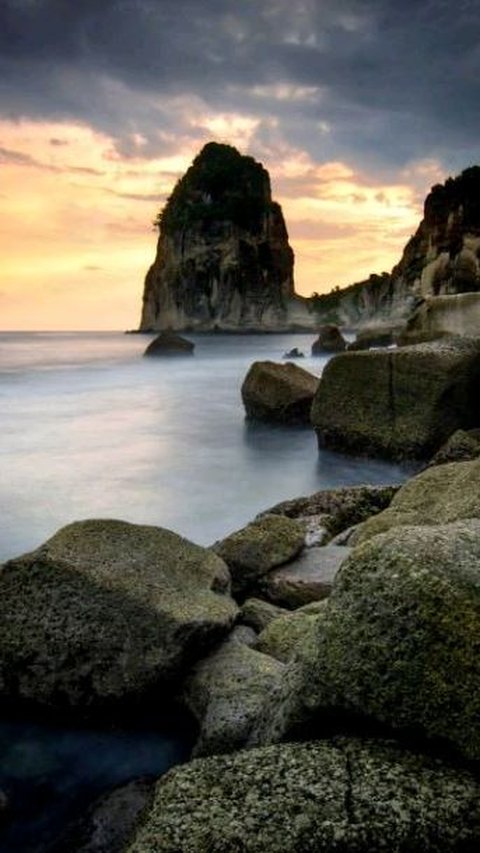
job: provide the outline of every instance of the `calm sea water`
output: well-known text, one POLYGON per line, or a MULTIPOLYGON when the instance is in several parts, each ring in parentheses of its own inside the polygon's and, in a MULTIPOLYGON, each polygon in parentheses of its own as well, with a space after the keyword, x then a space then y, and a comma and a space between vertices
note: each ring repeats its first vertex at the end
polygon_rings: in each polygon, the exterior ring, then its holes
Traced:
MULTIPOLYGON (((249 521, 257 512, 283 499, 343 484, 393 482, 403 479, 406 471, 383 462, 353 459, 317 450, 315 438, 309 429, 252 425, 245 421, 239 389, 250 364, 257 359, 281 360, 283 353, 295 345, 308 355, 314 335, 216 336, 190 336, 197 346, 193 358, 157 360, 141 358, 149 338, 118 333, 4 333, 0 335, 0 466, 1 560, 35 547, 66 523, 88 517, 109 517, 165 526, 201 544, 209 544, 249 521)), ((326 360, 307 357, 300 364, 319 375, 326 360)))
MULTIPOLYGON (((349 484, 398 482, 407 472, 396 466, 318 451, 311 430, 246 424, 239 389, 250 364, 257 359, 279 360, 294 345, 309 354, 313 335, 277 336, 191 336, 197 345, 194 358, 149 360, 141 357, 149 338, 118 333, 6 333, 0 335, 0 514, 1 520, 0 561, 35 547, 66 523, 86 517, 112 517, 169 527, 201 544, 208 544, 248 522, 257 512, 279 501, 325 488, 349 484)), ((73 816, 103 790, 139 775, 158 774, 187 756, 185 736, 168 730, 127 732, 49 727, 33 721, 14 721, 0 717, 0 785, 10 797, 12 820, 0 834, 0 851, 47 851, 48 843, 73 816)), ((300 364, 319 375, 327 360, 306 358, 300 364)))

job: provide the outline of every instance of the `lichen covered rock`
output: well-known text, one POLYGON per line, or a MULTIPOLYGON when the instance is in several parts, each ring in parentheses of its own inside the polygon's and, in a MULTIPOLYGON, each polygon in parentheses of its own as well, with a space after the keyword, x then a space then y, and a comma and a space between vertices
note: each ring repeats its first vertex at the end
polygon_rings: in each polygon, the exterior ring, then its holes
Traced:
POLYGON ((235 593, 244 593, 250 588, 255 586, 258 579, 271 570, 295 558, 303 548, 305 537, 305 530, 302 524, 291 519, 268 515, 256 520, 240 530, 235 532, 213 546, 214 551, 225 561, 229 568, 232 580, 232 588, 235 593))
POLYGON ((281 423, 310 424, 310 410, 314 395, 318 385, 318 378, 293 363, 280 364, 269 361, 261 361, 252 363, 242 385, 241 394, 247 417, 256 420, 281 423))
POLYGON ((301 607, 291 612, 286 612, 270 622, 259 635, 255 647, 258 651, 270 656, 284 663, 290 662, 297 654, 305 656, 307 648, 311 643, 315 644, 317 615, 323 612, 327 600, 321 600, 301 607))
POLYGON ((344 451, 383 456, 394 459, 427 457, 437 450, 453 431, 459 428, 468 429, 480 425, 480 339, 453 338, 434 344, 423 344, 390 351, 349 352, 335 357, 325 367, 313 402, 311 416, 320 446, 344 451))
POLYGON ((339 738, 324 742, 286 744, 246 751, 234 755, 200 759, 170 772, 158 782, 154 804, 149 816, 138 829, 127 853, 257 853, 331 853, 335 851, 362 853, 402 852, 449 853, 454 850, 473 850, 480 842, 479 785, 473 774, 421 755, 403 751, 393 742, 339 738))
POLYGON ((121 711, 122 703, 138 698, 181 672, 188 663, 204 654, 227 633, 237 615, 237 607, 229 595, 230 581, 227 568, 218 556, 165 529, 111 520, 90 520, 71 524, 61 530, 37 550, 5 563, 0 572, 0 693, 3 697, 28 699, 61 708, 93 710, 114 704, 121 711))

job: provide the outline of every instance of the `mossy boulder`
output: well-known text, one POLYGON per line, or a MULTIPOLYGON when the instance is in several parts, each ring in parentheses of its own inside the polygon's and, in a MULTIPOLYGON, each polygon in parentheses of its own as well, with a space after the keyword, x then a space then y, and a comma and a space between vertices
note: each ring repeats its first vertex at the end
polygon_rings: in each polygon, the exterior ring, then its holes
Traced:
POLYGON ((442 444, 458 428, 469 429, 480 425, 480 339, 453 338, 440 343, 418 345, 390 351, 382 350, 344 353, 333 358, 325 367, 313 402, 311 416, 320 446, 342 451, 382 456, 394 459, 430 457, 442 444))
POLYGON ((273 741, 326 712, 354 714, 427 739, 442 739, 469 759, 480 759, 480 520, 471 520, 429 527, 404 527, 392 530, 354 549, 337 576, 333 592, 315 621, 316 637, 298 648, 298 660, 285 671, 281 698, 277 695, 250 739, 252 743, 273 741))
POLYGON ((262 712, 267 696, 271 695, 279 681, 284 666, 277 660, 232 639, 226 642, 209 656, 197 664, 187 679, 183 693, 184 701, 199 723, 199 735, 194 751, 196 756, 233 751, 246 745, 253 726, 262 712))
POLYGON ((294 559, 303 548, 305 539, 305 528, 300 522, 275 515, 270 516, 266 515, 227 537, 213 546, 213 550, 225 561, 229 568, 232 580, 232 588, 235 594, 242 594, 255 586, 258 579, 274 568, 294 559))
POLYGON ((439 465, 451 462, 466 461, 470 461, 480 456, 480 428, 467 431, 463 430, 458 430, 453 433, 432 458, 429 462, 429 466, 439 465))
POLYGON ((433 525, 471 518, 480 518, 480 459, 467 462, 451 463, 429 468, 407 481, 396 494, 391 503, 383 512, 368 520, 353 533, 349 544, 355 545, 393 528, 405 525, 433 525))
POLYGON ((388 851, 403 853, 451 853, 455 851, 473 851, 480 843, 480 786, 473 773, 416 753, 404 751, 393 742, 338 738, 329 741, 278 745, 242 752, 232 756, 218 756, 198 760, 170 772, 157 783, 154 805, 127 849, 129 853, 286 853, 354 853, 384 853, 388 851))
POLYGON ((272 604, 259 598, 251 597, 246 600, 241 607, 239 620, 243 624, 252 628, 255 632, 259 633, 265 629, 273 620, 283 615, 287 612, 284 608, 279 607, 272 604))
POLYGON ((317 615, 323 611, 327 601, 323 600, 311 603, 291 612, 286 612, 270 622, 259 635, 255 648, 259 651, 280 661, 286 663, 293 659, 299 652, 304 655, 307 648, 311 643, 315 643, 317 615))
POLYGON ((270 602, 291 609, 327 598, 330 594, 335 577, 343 562, 348 556, 350 549, 342 546, 327 545, 306 549, 294 560, 283 566, 264 575, 260 583, 261 594, 270 602))
POLYGON ((265 515, 277 514, 302 521, 308 527, 309 519, 323 517, 322 524, 328 531, 331 537, 335 536, 350 527, 364 521, 388 507, 399 487, 390 485, 382 486, 371 486, 361 485, 320 491, 308 496, 304 496, 278 503, 257 517, 261 518, 265 515))
POLYGON ((317 377, 295 364, 289 362, 282 364, 269 361, 257 361, 252 364, 241 387, 241 394, 247 417, 254 420, 291 424, 309 424, 311 404, 319 381, 317 377))
POLYGON ((28 699, 62 708, 93 710, 114 704, 119 710, 130 698, 135 700, 175 677, 189 664, 206 652, 227 633, 237 615, 237 607, 229 595, 230 581, 227 567, 217 555, 186 540, 168 530, 112 520, 89 520, 74 523, 62 529, 37 550, 5 563, 0 572, 0 693, 3 697, 28 699))

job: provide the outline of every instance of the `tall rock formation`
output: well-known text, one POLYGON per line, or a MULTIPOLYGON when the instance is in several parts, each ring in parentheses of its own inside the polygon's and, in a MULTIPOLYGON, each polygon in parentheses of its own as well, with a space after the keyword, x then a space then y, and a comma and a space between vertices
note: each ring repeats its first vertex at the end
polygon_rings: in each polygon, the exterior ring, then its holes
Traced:
POLYGON ((272 199, 268 172, 251 157, 243 156, 233 147, 211 142, 204 147, 184 176, 178 182, 157 221, 160 232, 156 258, 146 276, 140 330, 221 330, 278 331, 290 327, 292 311, 309 319, 307 301, 295 296, 293 278, 294 259, 281 209, 272 199))
POLYGON ((480 167, 472 166, 455 178, 450 178, 442 185, 435 185, 425 200, 423 218, 416 232, 407 243, 400 260, 390 274, 372 275, 368 280, 315 297, 316 310, 325 321, 350 324, 375 321, 394 322, 406 318, 419 300, 436 296, 480 291, 480 167))

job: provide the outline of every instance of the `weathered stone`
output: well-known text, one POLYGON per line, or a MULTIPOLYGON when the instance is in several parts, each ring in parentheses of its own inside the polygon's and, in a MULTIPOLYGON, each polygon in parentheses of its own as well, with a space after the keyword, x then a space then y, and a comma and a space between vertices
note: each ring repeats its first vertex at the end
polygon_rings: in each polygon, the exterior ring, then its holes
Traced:
POLYGON ((247 599, 243 604, 240 611, 240 622, 253 628, 258 634, 271 623, 270 622, 287 612, 285 609, 274 605, 261 599, 252 597, 247 599))
POLYGON ((232 751, 240 748, 246 744, 252 728, 257 721, 267 698, 278 683, 283 666, 276 660, 237 642, 227 641, 219 649, 196 665, 186 682, 183 694, 185 703, 199 723, 200 731, 194 751, 195 756, 232 751))
POLYGON ((30 699, 58 707, 94 710, 115 703, 119 710, 128 699, 136 698, 158 687, 158 683, 177 675, 188 663, 202 655, 225 635, 235 619, 237 607, 228 594, 230 581, 227 567, 218 556, 164 529, 111 520, 89 520, 68 525, 35 551, 8 562, 0 570, 0 694, 5 697, 30 699))
POLYGON ((298 648, 296 661, 287 667, 280 691, 264 712, 251 736, 252 744, 277 739, 323 712, 359 714, 396 729, 448 742, 467 758, 480 759, 480 520, 471 520, 430 527, 404 527, 389 531, 356 548, 337 576, 332 594, 315 618, 314 631, 298 648))
POLYGON ((194 348, 194 344, 184 338, 169 331, 164 331, 157 336, 148 346, 144 353, 145 356, 161 356, 184 355, 189 355, 193 354, 194 348))
POLYGON ((170 772, 158 782, 154 804, 149 816, 138 829, 127 853, 294 853, 394 853, 451 853, 455 851, 474 851, 480 842, 480 786, 473 773, 422 755, 402 750, 393 742, 338 738, 322 742, 285 744, 198 760, 170 772))
POLYGON ((379 455, 395 459, 427 457, 437 450, 453 431, 459 428, 471 428, 480 425, 480 339, 452 338, 436 344, 425 344, 394 350, 345 353, 334 358, 325 366, 313 403, 311 415, 320 446, 351 452, 379 455))
POLYGON ((352 351, 365 350, 370 348, 387 347, 396 344, 397 337, 401 330, 401 327, 396 326, 394 327, 376 327, 361 329, 357 334, 355 340, 347 345, 347 350, 352 351))
POLYGON ((428 463, 429 466, 434 466, 451 462, 466 461, 470 461, 477 458, 480 454, 480 430, 474 429, 469 431, 461 430, 457 430, 450 436, 446 442, 437 452, 428 463))
POLYGON ((420 339, 427 340, 432 340, 454 335, 477 336, 480 332, 480 294, 477 292, 443 295, 430 295, 420 304, 406 325, 399 337, 399 345, 407 345, 420 339))
POLYGON ((310 423, 310 410, 313 398, 318 385, 318 378, 293 363, 280 364, 269 361, 259 361, 252 364, 242 384, 241 394, 247 417, 258 420, 285 423, 310 423))
POLYGON ((303 605, 326 598, 330 595, 334 579, 342 563, 349 554, 350 549, 342 546, 327 545, 320 547, 314 547, 307 549, 295 560, 280 568, 270 572, 260 580, 260 589, 263 596, 273 603, 290 609, 294 609, 303 605))
POLYGON ((305 523, 311 517, 317 519, 319 515, 323 515, 323 525, 329 532, 331 536, 335 536, 342 531, 369 518, 387 507, 398 490, 399 486, 353 486, 327 490, 322 490, 311 495, 280 502, 257 517, 261 518, 266 514, 277 514, 301 520, 305 523))
POLYGON ((305 537, 305 530, 302 524, 291 519, 272 515, 257 520, 213 545, 213 549, 227 564, 230 570, 232 581, 232 588, 235 594, 244 594, 263 575, 272 569, 295 558, 303 548, 305 537))
POLYGON ((311 603, 291 612, 286 613, 271 621, 259 635, 255 646, 258 651, 271 656, 284 663, 288 663, 300 652, 305 652, 305 647, 315 642, 317 619, 317 615, 322 612, 326 604, 326 600, 311 603))
MULTIPOLYGON (((285 330, 290 326, 289 305, 295 303, 295 314, 302 310, 295 299, 293 279, 293 255, 280 205, 272 201, 269 175, 262 165, 250 157, 243 156, 231 146, 211 142, 204 146, 186 173, 177 183, 157 222, 160 230, 156 258, 146 277, 140 330, 176 329, 225 330, 285 330)), ((308 312, 305 308, 301 318, 307 318, 308 312)))
POLYGON ((390 529, 404 525, 430 525, 441 524, 468 518, 480 518, 480 460, 468 462, 452 463, 427 469, 405 483, 397 493, 389 507, 379 514, 358 527, 351 537, 350 544, 356 545, 390 529))
POLYGON ((312 356, 323 355, 327 353, 334 353, 343 352, 346 348, 346 342, 337 326, 329 324, 320 327, 317 339, 312 343, 311 352, 312 356))

